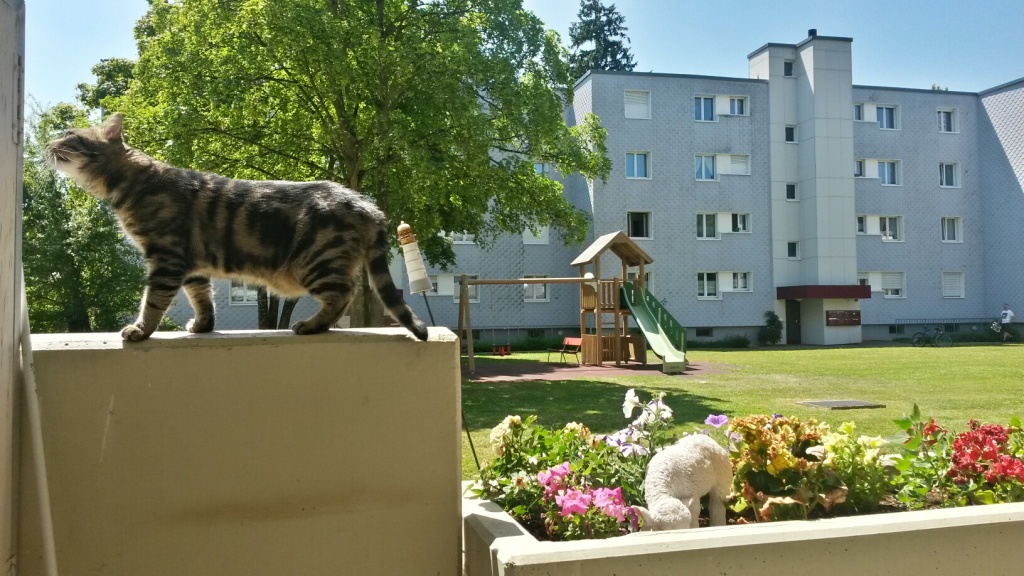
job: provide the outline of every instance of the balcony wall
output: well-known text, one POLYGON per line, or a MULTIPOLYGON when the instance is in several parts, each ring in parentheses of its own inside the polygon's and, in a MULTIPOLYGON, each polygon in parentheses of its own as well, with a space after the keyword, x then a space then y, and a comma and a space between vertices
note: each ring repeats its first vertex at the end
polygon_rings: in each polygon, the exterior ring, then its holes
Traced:
MULTIPOLYGON (((432 329, 429 342, 418 342, 402 329, 341 330, 318 336, 295 336, 288 332, 242 332, 197 336, 180 333, 159 334, 144 343, 125 345, 116 334, 34 336, 36 380, 40 396, 58 564, 62 574, 229 575, 460 574, 460 383, 457 339, 448 329, 432 329)), ((19 574, 43 574, 39 521, 28 431, 21 430, 21 473, 19 574)))

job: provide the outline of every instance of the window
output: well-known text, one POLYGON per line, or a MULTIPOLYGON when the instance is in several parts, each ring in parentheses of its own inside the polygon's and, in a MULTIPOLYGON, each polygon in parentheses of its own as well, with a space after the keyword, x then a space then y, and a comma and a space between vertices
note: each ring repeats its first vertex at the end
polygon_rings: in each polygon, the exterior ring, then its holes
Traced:
POLYGON ((878 175, 882 185, 899 185, 899 161, 878 161, 878 175))
POLYGON ((624 98, 625 102, 625 118, 630 119, 651 119, 651 93, 648 91, 626 90, 624 98))
POLYGON ((729 155, 728 158, 729 162, 728 166, 723 166, 720 171, 725 174, 738 175, 750 175, 750 155, 729 155))
POLYGON ((747 97, 730 97, 730 109, 729 113, 732 115, 747 115, 747 97))
POLYGON ((455 244, 470 244, 475 243, 475 235, 465 232, 460 233, 453 233, 449 234, 455 244))
POLYGON ((939 163, 940 183, 940 187, 953 187, 955 188, 960 186, 959 177, 959 168, 957 163, 939 163))
POLYGON ((854 104, 854 121, 864 121, 863 112, 863 104, 859 103, 854 104))
POLYGON ((713 337, 713 328, 709 327, 702 327, 698 328, 695 328, 695 337, 709 337, 707 338, 713 337))
POLYGON ((937 110, 938 128, 938 132, 953 133, 958 132, 958 118, 957 109, 953 108, 941 108, 937 110))
POLYGON ((626 178, 631 179, 646 179, 650 178, 648 163, 648 154, 645 152, 626 152, 626 178))
POLYGON ((751 215, 744 213, 732 213, 732 232, 750 232, 749 221, 751 215))
POLYGON ((232 279, 230 283, 230 292, 229 305, 253 305, 257 304, 257 285, 240 280, 232 279))
POLYGON ((525 245, 547 245, 549 242, 549 226, 544 226, 539 229, 536 235, 529 229, 523 231, 522 236, 524 246, 525 245))
POLYGON ((720 295, 718 288, 718 272, 698 272, 698 298, 711 299, 717 299, 720 295))
POLYGON ((787 258, 792 259, 799 259, 799 242, 787 242, 787 258))
POLYGON ((963 272, 942 272, 942 294, 943 298, 964 298, 963 272))
POLYGON ((786 200, 798 200, 797 191, 797 184, 793 183, 786 183, 786 200))
POLYGON ((696 180, 716 180, 715 165, 715 155, 696 155, 696 180))
POLYGON ((785 141, 788 143, 797 143, 796 136, 796 126, 785 126, 785 141))
POLYGON ((790 60, 783 61, 783 77, 794 77, 794 62, 790 60))
MULTIPOLYGON (((536 284, 531 283, 523 285, 524 289, 524 302, 545 302, 549 300, 547 288, 547 284, 536 284)), ((547 278, 547 275, 524 275, 525 279, 547 278)))
POLYGON ((433 289, 426 294, 429 296, 453 296, 456 294, 455 283, 455 274, 438 274, 429 276, 433 289))
POLYGON ((900 223, 901 217, 895 216, 881 216, 879 219, 880 230, 883 241, 898 241, 902 240, 900 233, 900 223))
POLYGON ((716 227, 717 219, 717 214, 713 213, 697 213, 697 237, 707 239, 718 238, 716 227))
MULTIPOLYGON (((632 282, 637 282, 639 275, 638 271, 631 270, 627 272, 627 281, 632 282)), ((649 271, 645 271, 644 276, 644 285, 649 288, 651 288, 651 274, 649 271)))
POLYGON ((544 175, 546 172, 546 167, 544 163, 536 162, 533 164, 535 173, 539 175, 544 175))
POLYGON ((855 164, 854 177, 864 177, 864 169, 865 161, 861 159, 857 159, 859 160, 855 160, 855 164))
POLYGON ((905 325, 900 324, 898 325, 889 325, 888 330, 889 334, 894 335, 900 335, 905 334, 905 325))
POLYGON ((869 274, 867 273, 859 272, 857 281, 858 285, 865 286, 870 286, 869 274))
POLYGON ((694 111, 694 117, 696 121, 714 121, 714 97, 708 96, 695 96, 694 101, 695 108, 694 111))
MULTIPOLYGON (((477 303, 480 301, 479 294, 479 285, 473 284, 468 284, 468 301, 471 303, 477 303)), ((460 303, 461 285, 461 275, 458 275, 459 281, 455 282, 459 284, 459 288, 454 291, 453 301, 456 303, 460 303)), ((475 274, 470 274, 465 276, 467 276, 467 280, 474 280, 479 278, 479 275, 475 274)))
POLYGON ((856 232, 859 234, 866 234, 866 216, 858 215, 856 218, 856 232))
POLYGON ((901 298, 905 297, 904 292, 904 274, 901 272, 881 272, 881 290, 884 298, 901 298))
POLYGON ((627 212, 627 218, 628 236, 631 238, 650 238, 650 213, 646 212, 627 212))
POLYGON ((961 228, 961 219, 956 217, 944 217, 941 219, 942 237, 942 241, 945 242, 957 243, 962 242, 961 228))
POLYGON ((880 129, 885 129, 894 130, 898 128, 898 121, 897 108, 894 106, 878 106, 876 109, 876 114, 880 129))
POLYGON ((749 282, 750 272, 736 272, 732 274, 733 280, 733 291, 750 291, 750 284, 749 282))

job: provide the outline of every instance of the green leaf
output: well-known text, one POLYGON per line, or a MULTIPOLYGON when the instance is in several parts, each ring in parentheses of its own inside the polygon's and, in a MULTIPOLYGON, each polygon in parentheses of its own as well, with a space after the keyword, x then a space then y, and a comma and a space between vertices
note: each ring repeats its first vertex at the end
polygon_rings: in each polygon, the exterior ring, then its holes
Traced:
POLYGON ((915 403, 912 410, 911 419, 916 422, 921 421, 921 412, 917 404, 915 403))
POLYGON ((1012 416, 1009 422, 1009 426, 1016 428, 1021 428, 1021 420, 1016 416, 1012 416))
POLYGON ((906 431, 910 430, 913 426, 913 420, 906 418, 902 418, 893 421, 902 430, 906 431))
POLYGON ((984 490, 980 491, 974 492, 973 496, 973 500, 982 504, 992 504, 996 503, 995 493, 991 490, 984 490))

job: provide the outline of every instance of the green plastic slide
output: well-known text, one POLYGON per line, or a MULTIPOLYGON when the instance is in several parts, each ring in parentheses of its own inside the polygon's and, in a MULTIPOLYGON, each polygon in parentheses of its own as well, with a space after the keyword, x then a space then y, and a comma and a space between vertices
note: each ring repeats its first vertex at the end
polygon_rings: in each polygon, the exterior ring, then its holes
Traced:
POLYGON ((653 295, 648 290, 636 288, 631 282, 624 282, 621 291, 621 300, 629 309, 653 352, 663 360, 662 371, 667 374, 681 373, 685 370, 686 364, 684 349, 685 345, 685 330, 653 295))

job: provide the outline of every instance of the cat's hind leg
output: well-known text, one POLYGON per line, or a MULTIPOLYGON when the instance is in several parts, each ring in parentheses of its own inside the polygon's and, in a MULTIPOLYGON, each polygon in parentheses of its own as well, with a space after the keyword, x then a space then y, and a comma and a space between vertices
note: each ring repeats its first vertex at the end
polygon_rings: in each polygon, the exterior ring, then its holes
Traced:
POLYGON ((184 280, 184 289, 195 314, 194 318, 187 323, 186 328, 190 333, 203 333, 212 331, 214 327, 215 316, 212 285, 208 276, 190 276, 184 280))
POLYGON ((354 293, 354 287, 352 283, 344 273, 337 271, 333 273, 320 273, 321 279, 316 281, 309 289, 309 294, 322 305, 315 315, 307 319, 296 323, 292 328, 296 334, 313 334, 327 331, 340 319, 353 299, 354 293))

